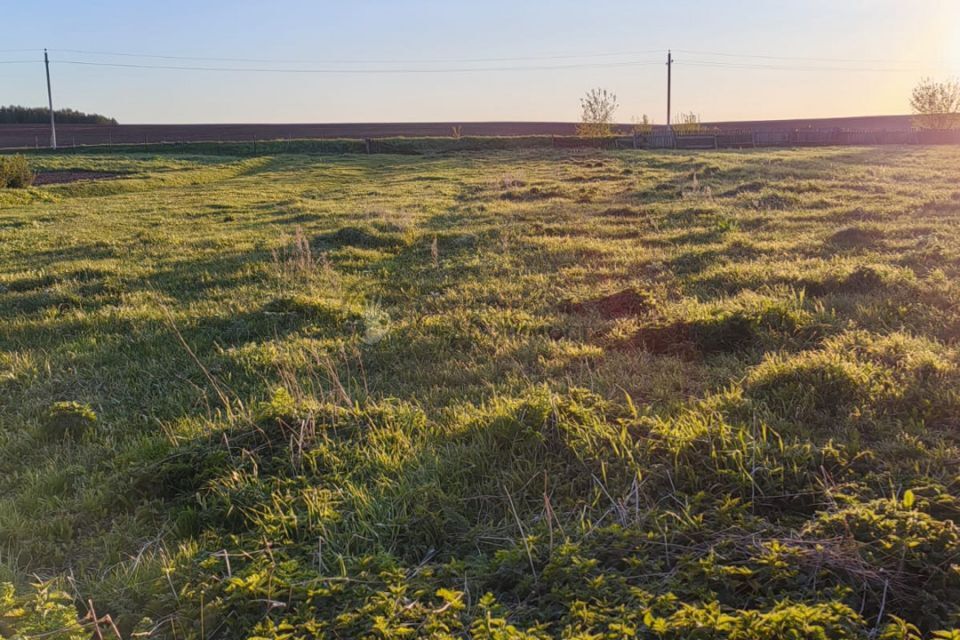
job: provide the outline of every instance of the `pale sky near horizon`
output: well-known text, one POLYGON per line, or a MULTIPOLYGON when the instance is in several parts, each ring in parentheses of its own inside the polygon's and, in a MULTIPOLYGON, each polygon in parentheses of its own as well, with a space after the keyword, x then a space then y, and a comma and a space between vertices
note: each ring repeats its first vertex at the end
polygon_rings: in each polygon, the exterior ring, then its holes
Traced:
POLYGON ((371 0, 333 1, 169 0, 162 2, 34 0, 4 3, 0 25, 0 104, 46 105, 41 49, 50 48, 55 105, 114 116, 123 123, 495 121, 576 121, 579 97, 590 87, 606 87, 619 95, 619 122, 647 113, 659 124, 665 121, 666 50, 675 51, 673 112, 696 112, 705 121, 895 114, 909 113, 909 92, 921 77, 960 77, 960 0, 682 0, 652 2, 641 0, 487 0, 483 2, 445 0, 371 0), (76 62, 154 67, 203 67, 208 70, 81 65, 76 62))

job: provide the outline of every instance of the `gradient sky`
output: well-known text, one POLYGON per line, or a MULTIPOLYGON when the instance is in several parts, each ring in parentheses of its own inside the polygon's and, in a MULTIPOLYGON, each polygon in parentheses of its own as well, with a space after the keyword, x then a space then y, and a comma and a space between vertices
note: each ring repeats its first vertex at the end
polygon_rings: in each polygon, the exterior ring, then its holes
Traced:
MULTIPOLYGON (((943 78, 960 75, 960 0, 538 0, 272 0, 166 0, 160 3, 119 0, 5 2, 0 30, 0 61, 41 59, 43 46, 51 49, 55 105, 111 115, 126 123, 473 121, 495 120, 576 121, 579 97, 594 85, 609 88, 619 95, 621 122, 646 112, 659 124, 665 121, 665 53, 674 49, 674 112, 697 112, 704 121, 908 113, 910 88, 923 76, 943 78), (605 66, 445 73, 339 74, 145 69, 65 64, 65 60, 152 65, 359 70, 540 67, 592 64, 605 66), (284 60, 276 62, 153 59, 73 53, 65 49, 174 56, 284 60), (464 60, 510 58, 502 61, 464 62, 464 60), (383 61, 366 64, 343 63, 358 60, 383 61)), ((46 105, 42 64, 0 64, 0 104, 46 105)))

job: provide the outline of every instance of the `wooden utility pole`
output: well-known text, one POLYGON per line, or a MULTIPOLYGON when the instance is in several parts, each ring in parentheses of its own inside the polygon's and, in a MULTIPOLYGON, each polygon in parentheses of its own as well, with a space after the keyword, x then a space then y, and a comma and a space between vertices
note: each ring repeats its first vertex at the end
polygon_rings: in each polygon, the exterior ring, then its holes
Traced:
POLYGON ((48 100, 50 115, 51 134, 50 141, 50 145, 53 150, 57 149, 57 144, 55 122, 54 110, 53 106, 48 54, 46 49, 44 49, 44 59, 46 71, 46 77, 48 93, 48 100))
POLYGON ((671 103, 672 81, 672 68, 673 60, 671 51, 668 50, 667 65, 668 72, 667 75, 667 114, 666 121, 668 128, 671 124, 671 103))

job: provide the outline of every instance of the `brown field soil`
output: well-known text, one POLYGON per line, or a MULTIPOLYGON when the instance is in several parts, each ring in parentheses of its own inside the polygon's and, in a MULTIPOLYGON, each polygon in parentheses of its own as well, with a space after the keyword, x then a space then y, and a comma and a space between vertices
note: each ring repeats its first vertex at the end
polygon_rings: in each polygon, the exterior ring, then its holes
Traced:
MULTIPOLYGON (((121 125, 61 125, 57 127, 59 145, 63 147, 86 145, 216 141, 231 142, 258 140, 318 138, 365 138, 451 136, 453 126, 462 126, 462 136, 574 135, 576 123, 548 122, 477 122, 473 123, 373 123, 315 124, 218 124, 160 125, 139 124, 121 125)), ((910 128, 910 116, 873 116, 871 117, 726 122, 708 124, 723 130, 823 129, 838 128, 857 130, 901 130, 910 128)), ((0 148, 15 148, 46 147, 49 142, 49 127, 45 125, 0 125, 0 148)), ((619 125, 623 132, 629 132, 629 125, 619 125)))
POLYGON ((95 171, 74 170, 72 171, 42 171, 37 173, 34 180, 34 185, 40 186, 43 185, 62 184, 86 180, 97 180, 112 179, 123 176, 124 173, 95 171))

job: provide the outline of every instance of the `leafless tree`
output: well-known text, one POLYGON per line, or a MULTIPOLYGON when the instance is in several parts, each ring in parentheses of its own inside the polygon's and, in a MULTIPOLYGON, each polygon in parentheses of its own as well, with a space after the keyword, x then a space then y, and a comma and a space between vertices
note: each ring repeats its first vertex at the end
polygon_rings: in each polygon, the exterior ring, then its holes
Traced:
POLYGON ((916 116, 914 122, 918 128, 927 129, 952 129, 960 127, 960 83, 956 79, 939 82, 925 77, 914 89, 910 102, 916 116))
POLYGON ((577 135, 591 137, 608 136, 612 134, 613 117, 618 107, 617 98, 615 94, 605 89, 596 88, 590 91, 581 100, 581 106, 582 112, 581 121, 577 128, 577 135))

